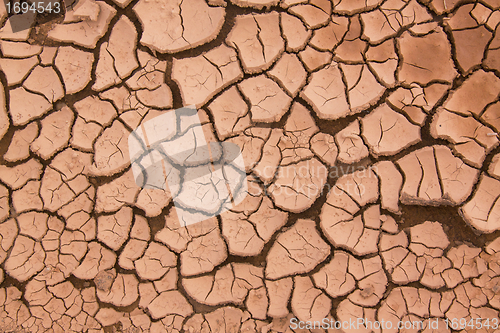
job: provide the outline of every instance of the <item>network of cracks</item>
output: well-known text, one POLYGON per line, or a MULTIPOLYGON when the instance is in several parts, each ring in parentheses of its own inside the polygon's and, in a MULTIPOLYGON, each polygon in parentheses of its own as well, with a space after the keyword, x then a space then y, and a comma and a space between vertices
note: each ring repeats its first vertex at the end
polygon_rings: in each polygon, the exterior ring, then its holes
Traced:
MULTIPOLYGON (((403 332, 497 332, 500 306, 500 118, 500 0, 229 0, 81 0, 60 18, 15 31, 5 9, 1 8, 0 51, 0 332, 323 332, 335 330, 299 328, 290 323, 329 320, 335 321, 424 322, 424 327, 399 330, 403 332), (235 205, 208 204, 222 189, 209 172, 194 186, 150 188, 138 184, 129 152, 130 134, 156 118, 190 104, 197 110, 198 129, 208 143, 240 147, 247 194, 235 205), (186 226, 180 222, 183 209, 192 213, 212 216, 186 226)), ((397 332, 397 327, 357 328, 341 327, 342 332, 397 332)), ((179 136, 192 132, 194 123, 179 118, 176 127, 179 136)), ((177 175, 182 184, 188 172, 177 175)), ((202 163, 215 163, 212 155, 202 163)))

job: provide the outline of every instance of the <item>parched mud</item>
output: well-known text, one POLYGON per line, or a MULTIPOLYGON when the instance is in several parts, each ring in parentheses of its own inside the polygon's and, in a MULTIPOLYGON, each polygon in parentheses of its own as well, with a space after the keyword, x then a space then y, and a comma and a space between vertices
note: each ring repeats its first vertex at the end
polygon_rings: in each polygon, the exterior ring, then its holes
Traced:
POLYGON ((205 0, 80 0, 61 17, 39 16, 31 28, 15 32, 5 10, 0 10, 0 101, 0 332, 333 332, 498 332, 500 302, 500 145, 500 2, 496 0, 205 0), (194 114, 173 116, 172 110, 190 106, 199 110, 194 114), (314 322, 340 323, 340 328, 314 327, 314 322), (423 326, 398 329, 396 325, 421 321, 423 326), (341 325, 364 318, 365 326, 341 325), (236 189, 236 179, 245 184, 243 196, 236 189), (227 147, 239 148, 231 156, 227 147))

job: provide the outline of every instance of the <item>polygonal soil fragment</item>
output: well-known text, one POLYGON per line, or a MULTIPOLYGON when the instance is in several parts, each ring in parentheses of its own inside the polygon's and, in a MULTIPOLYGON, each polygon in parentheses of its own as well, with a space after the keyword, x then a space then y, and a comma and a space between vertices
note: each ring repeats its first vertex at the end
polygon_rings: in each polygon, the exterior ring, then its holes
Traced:
POLYGON ((70 128, 74 118, 73 112, 65 105, 60 111, 57 111, 44 118, 41 122, 42 127, 38 138, 31 143, 31 151, 35 153, 42 158, 46 160, 53 156, 56 152, 64 147, 68 142, 70 138, 70 128))
POLYGON ((345 94, 345 87, 342 79, 342 75, 337 64, 332 62, 331 64, 317 72, 313 73, 309 83, 302 92, 302 96, 307 102, 311 104, 313 108, 320 118, 328 119, 332 119, 332 120, 344 117, 350 114, 350 108, 347 102, 345 94))
POLYGON ((349 300, 353 303, 360 306, 376 306, 385 293, 387 286, 387 278, 382 266, 382 259, 378 256, 369 258, 360 260, 350 257, 349 264, 349 272, 357 281, 357 289, 348 296, 349 300))
POLYGON ((437 80, 452 81, 456 75, 451 58, 451 48, 444 32, 438 28, 435 32, 421 37, 414 37, 408 32, 404 32, 398 39, 403 59, 402 67, 399 73, 399 80, 410 83, 415 82, 422 84, 426 84, 433 80, 437 80))
POLYGON ((243 74, 237 60, 236 52, 223 44, 217 48, 213 49, 202 55, 196 57, 179 59, 174 58, 172 66, 172 78, 179 86, 183 100, 185 105, 202 105, 212 96, 233 82, 241 78, 243 74))
POLYGON ((379 83, 377 81, 366 65, 349 65, 341 64, 340 67, 347 83, 348 99, 351 110, 349 114, 354 114, 367 108, 378 100, 385 90, 385 88, 379 83))
POLYGON ((156 242, 151 242, 142 257, 134 262, 137 273, 141 279, 150 280, 155 280, 159 279, 173 267, 176 265, 177 259, 176 255, 166 247, 156 242))
POLYGON ((46 168, 41 184, 40 193, 44 203, 44 208, 50 211, 56 211, 75 197, 87 189, 91 185, 85 175, 90 164, 90 155, 68 148, 53 159, 49 167, 46 168))
POLYGON ((92 89, 99 91, 112 86, 112 85, 120 83, 122 79, 130 75, 134 69, 138 67, 138 63, 135 56, 135 50, 137 37, 137 33, 133 24, 127 17, 123 17, 114 25, 109 38, 109 42, 105 42, 101 45, 99 58, 96 69, 96 79, 92 89))
POLYGON ((163 318, 169 315, 173 315, 187 317, 193 313, 192 307, 186 299, 180 292, 176 290, 163 292, 154 299, 152 301, 148 306, 148 309, 153 319, 163 318))
POLYGON ((500 131, 500 102, 498 102, 488 106, 483 114, 482 113, 481 119, 483 120, 490 125, 498 132, 500 131))
POLYGON ((265 196, 260 198, 258 197, 245 200, 232 211, 221 214, 222 222, 222 233, 228 244, 229 253, 241 256, 248 256, 257 255, 262 251, 264 244, 268 242, 276 231, 286 223, 288 214, 274 207, 270 198, 265 196), (254 199, 258 199, 255 205, 250 206, 249 201, 253 201, 254 199))
MULTIPOLYGON (((483 62, 486 67, 493 69, 500 69, 500 61, 498 61, 498 57, 500 53, 500 35, 496 34, 488 46, 486 59, 483 62)), ((494 26, 498 26, 498 23, 500 23, 500 12, 496 11, 490 16, 490 20, 488 22, 491 20, 494 26)))
POLYGON ((218 225, 215 225, 211 231, 194 238, 187 246, 186 250, 182 252, 180 256, 181 264, 181 274, 184 276, 196 275, 211 271, 218 265, 222 263, 227 257, 227 252, 226 245, 221 237, 218 225))
POLYGON ((376 76, 386 87, 391 86, 395 84, 395 73, 398 63, 398 58, 394 48, 394 43, 390 40, 389 40, 379 45, 374 47, 369 47, 366 53, 367 62, 369 67, 376 76))
POLYGON ((293 283, 292 278, 289 277, 274 281, 268 280, 265 281, 267 291, 269 296, 269 300, 268 315, 274 318, 281 318, 287 315, 288 311, 287 306, 288 302, 292 289, 293 283))
POLYGON ((27 76, 31 71, 33 67, 39 63, 38 59, 36 56, 26 59, 0 59, 0 67, 6 76, 8 86, 10 86, 22 83, 27 76))
POLYGON ((91 81, 91 76, 92 64, 94 60, 94 55, 89 52, 85 52, 69 46, 60 46, 55 59, 55 65, 61 74, 65 86, 66 94, 72 94, 80 91, 91 81))
POLYGON ((373 168, 374 172, 376 173, 380 180, 380 185, 381 207, 390 211, 394 213, 399 213, 400 209, 398 205, 399 201, 400 192, 403 182, 403 178, 396 167, 392 162, 388 161, 382 161, 375 164, 373 168))
POLYGON ((378 178, 371 169, 368 169, 343 176, 339 178, 335 186, 330 190, 325 204, 322 209, 320 217, 322 228, 330 242, 337 246, 345 248, 358 255, 363 255, 376 252, 377 248, 375 244, 379 234, 380 220, 380 213, 378 205, 371 207, 362 214, 354 216, 359 211, 359 207, 376 201, 378 197, 378 178))
MULTIPOLYGON (((318 130, 314 120, 309 111, 305 106, 299 103, 293 103, 290 114, 288 117, 284 127, 284 131, 277 144, 280 150, 281 160, 281 165, 286 166, 313 157, 310 147, 311 136, 317 132, 318 130)), ((276 134, 280 130, 276 130, 271 134, 276 134)), ((270 144, 269 140, 266 145, 270 144)))
POLYGON ((23 187, 17 190, 12 193, 12 198, 13 206, 17 213, 20 213, 24 211, 35 210, 41 210, 43 206, 42 201, 40 197, 40 182, 32 180, 27 182, 23 187))
POLYGON ((289 53, 284 53, 280 59, 273 68, 273 69, 268 72, 270 76, 274 78, 278 83, 282 85, 290 96, 294 97, 306 82, 306 71, 297 56, 289 53))
POLYGON ((247 117, 248 109, 247 105, 240 94, 237 88, 233 86, 216 98, 208 107, 214 118, 214 125, 219 138, 223 140, 232 135, 241 133, 244 129, 250 125, 249 117, 247 117))
POLYGON ((335 139, 338 147, 338 161, 348 164, 358 162, 369 155, 368 149, 360 135, 360 125, 358 120, 356 120, 350 124, 342 130, 335 135, 335 139))
POLYGON ((461 213, 465 220, 478 230, 485 233, 489 233, 499 229, 500 227, 500 206, 498 198, 500 195, 500 181, 489 177, 484 174, 482 174, 476 191, 470 200, 460 210, 461 213))
POLYGON ((142 256, 147 246, 147 242, 150 238, 150 230, 146 219, 137 215, 135 217, 135 222, 131 232, 131 238, 125 245, 119 257, 119 264, 122 268, 131 270, 134 269, 134 261, 142 256))
POLYGON ((116 252, 124 243, 127 240, 131 225, 132 221, 132 209, 129 207, 122 207, 116 214, 107 216, 101 216, 97 218, 98 224, 98 230, 97 234, 99 240, 108 246, 116 252))
POLYGON ((460 7, 454 14, 447 24, 452 30, 453 40, 456 51, 457 60, 462 70, 465 72, 469 71, 472 67, 481 63, 486 46, 491 38, 492 35, 485 26, 478 26, 477 20, 472 13, 474 8, 474 13, 478 16, 482 6, 483 10, 490 11, 479 3, 476 7, 472 4, 468 4, 460 7))
POLYGON ((17 126, 26 124, 32 120, 40 117, 52 108, 52 104, 44 97, 37 94, 30 93, 24 87, 19 87, 10 91, 9 94, 10 103, 9 108, 11 118, 14 125, 17 126))
POLYGON ((224 8, 208 6, 205 1, 199 0, 176 1, 168 2, 159 0, 155 1, 140 0, 133 8, 144 29, 140 43, 154 50, 163 53, 173 53, 192 48, 201 45, 210 41, 216 37, 220 30, 224 21, 225 12, 224 8), (162 39, 157 36, 164 36, 162 39))
POLYGON ((2 221, 9 216, 10 207, 9 206, 9 196, 8 189, 5 187, 0 185, 0 221, 2 221))
POLYGON ((483 70, 479 70, 468 77, 466 81, 450 95, 443 105, 444 108, 450 111, 466 116, 472 114, 477 116, 481 115, 486 106, 492 102, 497 98, 500 87, 500 79, 490 72, 484 72, 483 70))
POLYGON ((30 145, 33 140, 37 137, 38 133, 38 126, 36 122, 33 122, 28 125, 22 129, 15 131, 10 143, 9 147, 7 151, 3 157, 6 161, 11 162, 22 160, 29 157, 30 145))
POLYGON ((499 141, 496 136, 491 136, 491 129, 481 124, 471 116, 463 116, 440 109, 434 116, 431 125, 431 135, 435 138, 442 138, 447 140, 454 144, 453 148, 456 153, 462 157, 473 166, 479 168, 482 164, 486 156, 492 149, 498 145, 499 141))
POLYGON ((488 174, 489 172, 490 176, 497 178, 497 179, 500 178, 500 154, 498 154, 494 156, 490 165, 488 169, 488 174))
POLYGON ((430 222, 428 221, 410 228, 410 233, 411 243, 410 248, 415 251, 414 243, 422 245, 429 249, 434 249, 439 248, 443 250, 449 245, 449 242, 446 235, 443 230, 441 224, 438 222, 430 222))
POLYGON ((234 26, 227 38, 227 43, 238 51, 238 55, 241 60, 244 71, 248 73, 257 73, 267 69, 277 59, 284 49, 284 42, 280 35, 279 18, 279 13, 268 13, 264 14, 255 14, 240 16, 236 17, 234 26))
POLYGON ((408 204, 435 205, 446 204, 457 205, 462 203, 470 194, 477 178, 478 170, 470 167, 458 158, 453 156, 449 148, 442 146, 434 146, 432 147, 426 147, 411 153, 398 160, 397 162, 405 174, 405 181, 401 193, 400 199, 402 203, 408 204))
POLYGON ((327 316, 331 307, 331 301, 329 297, 325 295, 322 291, 314 287, 310 277, 295 276, 294 279, 294 287, 291 304, 293 312, 297 317, 299 319, 303 321, 318 321, 327 316))
POLYGON ((304 50, 299 53, 299 57, 303 63, 306 69, 310 72, 314 72, 326 66, 331 63, 332 58, 332 54, 329 52, 320 52, 309 46, 307 46, 304 50))
MULTIPOLYGON (((362 30, 361 23, 358 16, 355 16, 350 19, 349 23, 349 27, 347 33, 339 40, 340 44, 335 48, 335 53, 336 57, 343 61, 350 62, 356 62, 358 63, 363 61, 363 54, 367 46, 366 42, 360 39, 360 37, 362 30)), ((337 25, 344 25, 341 20, 337 25)), ((344 33, 343 29, 340 35, 343 35, 344 33)))
POLYGON ((77 110, 78 116, 73 126, 71 141, 71 145, 85 151, 93 151, 93 147, 94 141, 102 131, 102 126, 107 126, 116 115, 116 111, 110 102, 102 101, 95 97, 87 97, 74 104, 75 109, 77 110))
POLYGON ((135 206, 143 210, 144 210, 146 217, 154 217, 160 215, 165 207, 170 203, 172 198, 171 193, 167 190, 142 189, 137 198, 135 206))
POLYGON ((349 261, 351 257, 346 253, 342 251, 335 251, 331 260, 316 273, 313 276, 315 285, 324 290, 332 297, 338 297, 343 296, 355 289, 356 283, 352 274, 347 271, 348 269, 349 261))
POLYGON ((325 163, 329 166, 335 165, 338 153, 338 149, 335 143, 334 137, 328 134, 322 133, 318 133, 311 138, 311 150, 325 163))
POLYGON ((42 165, 35 159, 31 159, 26 162, 22 164, 17 165, 13 167, 8 167, 4 165, 0 165, 0 180, 10 187, 11 189, 15 190, 23 186, 30 180, 39 180, 40 175, 42 171, 42 165))
MULTIPOLYGON (((3 262, 7 257, 7 253, 14 243, 15 239, 18 234, 18 226, 15 219, 10 219, 0 224, 0 233, 1 237, 0 246, 0 262, 3 262)), ((6 212, 8 216, 8 211, 6 212)))
POLYGON ((138 63, 135 56, 135 51, 137 39, 137 32, 134 25, 126 16, 122 16, 115 24, 111 32, 107 46, 107 50, 113 58, 114 62, 113 64, 117 74, 122 79, 130 75, 134 69, 138 67, 138 63))
POLYGON ((95 278, 98 273, 107 270, 111 268, 115 265, 116 259, 116 254, 112 251, 107 249, 101 245, 97 242, 90 242, 88 245, 88 251, 80 265, 71 273, 78 278, 83 279, 91 279, 95 278))
POLYGON ((269 190, 271 197, 277 206, 288 211, 298 213, 308 209, 321 194, 322 190, 327 178, 327 169, 317 158, 312 159, 280 167, 275 182, 270 186, 269 190))
POLYGON ((36 240, 40 241, 47 231, 47 223, 48 215, 44 213, 33 212, 29 212, 20 215, 17 219, 19 226, 20 230, 20 234, 31 237, 36 240))
POLYGON ((449 87, 448 85, 435 83, 424 88, 416 84, 412 84, 409 89, 399 88, 388 97, 388 104, 399 112, 406 116, 409 121, 415 124, 422 126, 424 125, 427 115, 432 109, 437 101, 442 97, 449 87))
POLYGON ((46 255, 40 243, 28 237, 22 236, 18 236, 15 241, 12 249, 5 263, 4 268, 9 275, 21 282, 24 282, 44 268, 43 260, 46 255))
POLYGON ((412 124, 403 116, 392 110, 385 104, 373 111, 361 120, 362 130, 362 134, 370 149, 374 156, 385 155, 394 155, 407 147, 420 141, 420 127, 412 124))
POLYGON ((46 67, 36 66, 26 80, 24 81, 23 85, 27 90, 35 92, 44 96, 48 101, 52 103, 58 100, 64 96, 64 89, 58 75, 52 67, 46 67))
POLYGON ((286 47, 287 51, 298 51, 305 47, 307 41, 311 34, 311 31, 306 28, 299 18, 293 16, 286 13, 280 13, 280 21, 284 37, 286 41, 286 47))
POLYGON ((32 45, 28 43, 16 42, 12 41, 2 40, 0 46, 3 56, 7 58, 28 58, 39 54, 42 50, 42 46, 36 45, 32 45))
POLYGON ((259 75, 259 76, 247 79, 240 83, 239 87, 243 93, 251 103, 251 107, 250 111, 254 122, 275 122, 280 120, 282 116, 286 113, 291 103, 292 99, 281 89, 277 83, 263 75, 259 75))
POLYGON ((127 138, 130 133, 126 127, 118 120, 115 120, 110 127, 108 127, 94 143, 94 162, 89 170, 95 175, 111 175, 124 170, 130 162, 129 152, 127 138))
POLYGON ((134 274, 118 274, 112 283, 111 287, 107 290, 103 290, 97 287, 97 295, 101 302, 110 303, 116 306, 127 306, 132 304, 138 297, 138 282, 134 274))
POLYGON ((266 273, 266 278, 273 279, 277 279, 288 275, 305 273, 311 271, 314 267, 325 259, 330 254, 330 247, 321 238, 315 227, 315 223, 310 220, 298 220, 293 227, 279 235, 268 254, 267 258, 266 273))
POLYGON ((65 24, 59 24, 49 31, 48 36, 49 38, 57 41, 70 43, 91 49, 95 48, 99 39, 104 36, 108 28, 108 26, 111 20, 116 13, 116 10, 111 6, 102 1, 98 1, 94 2, 98 5, 98 15, 94 18, 81 20, 77 18, 76 22, 69 22, 65 24))
POLYGON ((321 0, 313 0, 308 4, 299 4, 288 8, 289 12, 299 17, 304 23, 307 27, 311 29, 315 29, 327 23, 331 12, 331 5, 329 1, 321 0))
POLYGON ((312 37, 309 44, 323 51, 329 51, 336 47, 340 43, 344 37, 348 29, 349 21, 347 18, 341 17, 335 17, 327 26, 314 30, 312 37))

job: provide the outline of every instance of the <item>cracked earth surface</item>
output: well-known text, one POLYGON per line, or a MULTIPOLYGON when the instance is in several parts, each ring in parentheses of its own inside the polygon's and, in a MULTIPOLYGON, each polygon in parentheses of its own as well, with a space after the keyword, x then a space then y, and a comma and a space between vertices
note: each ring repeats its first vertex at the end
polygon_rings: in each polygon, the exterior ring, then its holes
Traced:
MULTIPOLYGON (((500 318, 500 0, 80 0, 62 19, 13 33, 2 7, 0 37, 0 332, 221 332, 326 332, 321 329, 293 329, 289 320, 313 321, 321 319, 391 321, 437 320, 441 325, 400 332, 452 332, 443 324, 454 319, 500 318), (223 213, 183 227, 177 202, 187 211, 198 207, 223 188, 211 181, 177 191, 137 186, 128 137, 138 127, 152 138, 162 114, 191 104, 198 108, 199 127, 184 118, 178 125, 179 135, 204 136, 209 145, 222 141, 217 157, 204 155, 201 150, 186 157, 175 155, 181 165, 196 166, 223 158, 224 143, 241 149, 248 192, 244 200, 228 208, 222 201, 198 214, 223 213)), ((499 332, 493 327, 455 329, 462 332, 499 332)), ((373 330, 344 328, 341 332, 366 332, 373 330)), ((169 177, 188 177, 172 171, 169 177)), ((376 329, 372 331, 394 332, 398 329, 376 329)))

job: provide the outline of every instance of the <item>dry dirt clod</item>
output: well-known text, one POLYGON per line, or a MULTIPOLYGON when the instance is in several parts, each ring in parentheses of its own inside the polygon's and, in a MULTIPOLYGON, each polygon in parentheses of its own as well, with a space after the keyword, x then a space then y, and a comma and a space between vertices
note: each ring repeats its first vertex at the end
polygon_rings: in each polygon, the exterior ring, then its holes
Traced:
POLYGON ((490 233, 498 229, 500 220, 497 212, 498 210, 497 198, 500 196, 500 192, 498 191, 499 181, 482 174, 480 178, 477 190, 471 198, 460 210, 465 220, 475 228, 484 232, 490 233))
POLYGON ((277 83, 263 75, 259 75, 259 76, 248 79, 239 84, 239 87, 251 104, 251 109, 250 109, 252 121, 257 122, 274 122, 279 121, 289 108, 292 100, 279 86, 277 83))
POLYGON ((397 162, 403 171, 406 178, 401 191, 400 199, 402 203, 419 203, 427 205, 438 205, 441 203, 462 204, 471 193, 473 184, 476 182, 479 171, 467 165, 457 157, 454 157, 449 149, 443 146, 435 146, 423 148, 403 157, 397 162))
POLYGON ((302 212, 309 208, 320 195, 326 182, 327 174, 327 169, 318 159, 314 158, 297 163, 280 167, 276 176, 276 180, 269 188, 270 195, 276 205, 285 210, 296 213, 302 212))
POLYGON ((416 82, 424 85, 432 80, 442 80, 450 82, 455 78, 456 74, 451 57, 451 48, 444 32, 438 28, 435 32, 425 36, 419 37, 412 37, 409 32, 404 32, 398 40, 400 49, 403 58, 403 62, 399 76, 400 81, 416 82))
POLYGON ((168 3, 164 1, 143 1, 138 2, 133 9, 142 25, 144 32, 141 38, 141 43, 155 51, 173 53, 198 46, 207 43, 216 37, 220 30, 224 21, 225 12, 222 7, 209 7, 204 1, 198 0, 179 1, 168 3), (170 20, 168 25, 163 24, 164 20, 170 20), (158 35, 169 36, 165 38, 158 38, 158 35))
POLYGON ((242 62, 244 71, 248 73, 257 73, 267 69, 279 56, 284 51, 285 45, 280 33, 279 21, 279 17, 278 13, 267 13, 265 14, 256 14, 240 16, 236 17, 234 26, 232 30, 228 35, 226 40, 228 44, 238 50, 238 55, 242 62))
POLYGON ((72 121, 73 123, 74 116, 73 112, 66 105, 60 110, 52 113, 46 117, 41 121, 41 129, 38 138, 32 142, 30 147, 32 151, 43 159, 46 160, 53 156, 57 151, 62 149, 67 144, 70 139, 70 128, 72 121))
POLYGON ((172 79, 177 82, 181 91, 182 98, 185 105, 192 105, 201 106, 211 97, 228 85, 244 76, 238 64, 236 51, 224 45, 222 45, 217 48, 210 50, 206 54, 191 58, 176 59, 174 58, 172 66, 172 79))
POLYGON ((267 257, 266 278, 272 279, 276 279, 293 274, 308 272, 327 257, 330 252, 329 246, 321 239, 315 227, 315 222, 308 220, 298 220, 292 228, 279 235, 276 242, 271 249, 267 257), (300 246, 296 245, 303 244, 300 246))
POLYGON ((336 134, 335 138, 339 151, 337 159, 343 163, 350 164, 358 162, 369 155, 368 149, 361 137, 360 124, 358 120, 356 120, 336 134))
POLYGON ((40 117, 50 110, 52 108, 52 104, 44 97, 37 94, 30 93, 24 87, 19 87, 10 91, 9 94, 10 103, 9 108, 10 114, 13 124, 17 126, 26 124, 32 120, 40 117))
POLYGON ((23 59, 13 59, 5 58, 0 60, 0 67, 5 74, 7 79, 7 84, 10 86, 22 83, 31 71, 39 62, 38 58, 35 56, 29 58, 23 59))
POLYGON ((386 105, 382 105, 367 116, 361 119, 362 134, 371 151, 375 156, 384 155, 394 155, 407 147, 420 141, 420 127, 412 124, 403 116, 392 110, 386 105))
POLYGON ((95 1, 99 8, 98 15, 87 19, 76 18, 75 22, 69 22, 65 24, 57 25, 48 33, 48 37, 56 41, 71 43, 90 49, 95 48, 98 41, 107 31, 110 22, 116 13, 116 9, 102 1, 95 1))
POLYGON ((324 68, 312 74, 310 82, 304 89, 302 93, 303 98, 310 103, 320 118, 329 119, 337 119, 349 115, 351 111, 346 99, 344 85, 342 79, 342 75, 337 64, 336 63, 332 63, 324 68))

